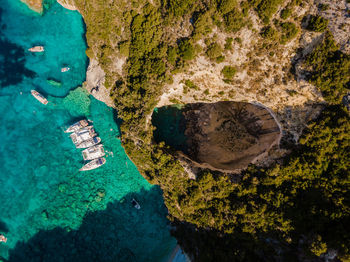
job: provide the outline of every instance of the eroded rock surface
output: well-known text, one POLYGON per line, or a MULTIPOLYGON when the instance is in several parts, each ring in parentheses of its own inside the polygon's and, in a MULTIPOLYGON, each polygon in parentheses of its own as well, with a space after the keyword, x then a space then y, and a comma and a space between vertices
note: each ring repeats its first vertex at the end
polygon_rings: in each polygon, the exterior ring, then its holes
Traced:
MULTIPOLYGON (((250 163, 254 163, 266 155, 273 145, 278 145, 281 137, 281 131, 279 125, 270 111, 266 108, 262 106, 243 102, 237 102, 223 101, 215 103, 200 103, 188 104, 184 108, 180 109, 183 117, 180 121, 177 120, 171 121, 180 123, 177 130, 170 124, 162 125, 156 128, 165 128, 170 130, 165 130, 166 135, 162 137, 164 141, 170 145, 177 144, 173 141, 176 136, 178 130, 183 130, 186 141, 186 146, 179 147, 175 145, 175 149, 180 150, 199 167, 228 172, 241 170, 247 167, 250 163), (174 135, 169 135, 171 130, 173 130, 174 135)), ((168 107, 168 110, 173 116, 176 109, 168 107)), ((164 117, 169 117, 169 113, 164 113, 164 117)), ((172 123, 168 119, 167 123, 172 123)))

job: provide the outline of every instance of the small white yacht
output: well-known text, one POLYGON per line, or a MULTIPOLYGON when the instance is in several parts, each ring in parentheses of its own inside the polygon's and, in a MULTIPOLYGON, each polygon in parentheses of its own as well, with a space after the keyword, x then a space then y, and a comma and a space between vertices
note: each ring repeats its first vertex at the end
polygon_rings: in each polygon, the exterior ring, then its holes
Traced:
POLYGON ((48 104, 48 100, 41 94, 35 90, 31 90, 31 93, 33 96, 34 97, 40 102, 45 105, 48 104))
POLYGON ((89 162, 80 169, 78 170, 81 171, 86 171, 95 169, 105 164, 106 163, 106 159, 102 157, 100 158, 98 158, 93 160, 89 162))
POLYGON ((140 209, 141 207, 139 203, 133 198, 131 201, 132 205, 137 209, 140 209))
POLYGON ((61 72, 66 72, 70 70, 70 68, 68 67, 63 67, 62 69, 61 67, 61 72))
POLYGON ((97 135, 95 131, 92 126, 87 126, 71 134, 70 136, 74 144, 77 145, 83 142, 96 136, 97 135))
POLYGON ((87 120, 83 119, 84 120, 81 120, 73 124, 63 132, 68 133, 69 133, 77 131, 83 128, 88 126, 88 124, 89 124, 87 120))
POLYGON ((28 49, 28 51, 33 52, 44 52, 44 47, 42 46, 35 46, 33 47, 28 49))
POLYGON ((94 137, 84 141, 79 144, 76 145, 76 148, 86 148, 99 144, 101 142, 101 138, 96 136, 94 137))
POLYGON ((100 144, 88 148, 82 151, 83 159, 86 160, 91 160, 102 157, 105 155, 105 152, 102 144, 100 144))

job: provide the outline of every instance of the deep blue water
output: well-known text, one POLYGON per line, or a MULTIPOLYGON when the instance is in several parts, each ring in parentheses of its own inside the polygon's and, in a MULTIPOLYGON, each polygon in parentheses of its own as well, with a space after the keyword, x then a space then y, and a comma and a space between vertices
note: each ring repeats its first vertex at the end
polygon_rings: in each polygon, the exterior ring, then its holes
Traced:
POLYGON ((120 143, 118 126, 115 121, 117 113, 90 96, 81 88, 77 88, 85 79, 87 60, 85 53, 84 25, 80 13, 67 10, 55 3, 41 16, 30 10, 18 0, 0 0, 0 120, 0 158, 2 162, 0 170, 0 232, 8 237, 8 243, 0 243, 0 256, 15 261, 164 261, 177 242, 170 236, 166 216, 167 212, 162 200, 159 188, 151 185, 140 175, 136 168, 126 155, 120 143), (99 134, 107 151, 107 163, 102 167, 93 171, 85 172, 77 171, 83 164, 81 152, 74 147, 69 137, 62 131, 63 127, 82 117, 87 117, 93 121, 95 129, 99 134), (37 101, 30 94, 30 89, 36 89, 48 97, 49 103, 46 107, 37 101), (45 45, 45 52, 40 54, 26 51, 34 45, 45 45), (141 210, 137 210, 130 205, 131 198, 136 198, 141 205, 141 210), (58 87, 50 85, 46 79, 54 79, 62 84, 58 87), (62 66, 68 66, 72 69, 65 73, 59 72, 62 66))

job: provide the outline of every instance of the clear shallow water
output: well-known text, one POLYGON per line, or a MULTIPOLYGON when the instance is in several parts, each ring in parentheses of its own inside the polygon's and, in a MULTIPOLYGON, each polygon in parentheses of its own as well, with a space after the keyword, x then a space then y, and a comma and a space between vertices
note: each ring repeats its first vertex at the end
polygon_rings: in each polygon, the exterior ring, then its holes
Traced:
POLYGON ((63 261, 163 261, 175 245, 175 240, 170 236, 160 190, 146 181, 127 157, 117 137, 119 132, 114 111, 87 94, 81 88, 73 89, 84 81, 87 61, 85 55, 84 26, 80 15, 76 12, 68 11, 54 3, 42 18, 17 0, 0 0, 1 5, 0 60, 0 135, 2 139, 0 146, 0 158, 2 162, 0 170, 0 233, 4 233, 9 241, 5 244, 0 243, 0 256, 14 261, 63 261), (84 116, 91 119, 105 146, 107 153, 107 163, 99 169, 87 172, 77 171, 83 164, 81 152, 75 148, 68 135, 63 132, 61 128, 84 116), (47 96, 50 104, 43 106, 30 95, 30 90, 35 88, 47 96), (26 51, 29 47, 36 44, 45 45, 45 54, 33 54, 26 51), (63 83, 61 87, 54 87, 47 83, 46 78, 53 78, 63 83), (131 207, 130 200, 135 197, 142 206, 141 211, 131 207), (59 69, 66 64, 72 69, 63 75, 59 69))

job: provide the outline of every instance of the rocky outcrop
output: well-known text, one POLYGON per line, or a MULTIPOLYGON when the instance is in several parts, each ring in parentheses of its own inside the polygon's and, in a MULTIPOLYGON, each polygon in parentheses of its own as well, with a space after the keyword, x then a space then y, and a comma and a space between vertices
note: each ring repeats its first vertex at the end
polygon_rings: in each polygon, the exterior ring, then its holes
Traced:
POLYGON ((20 0, 24 3, 32 10, 41 14, 43 13, 43 5, 42 0, 20 0))
POLYGON ((76 11, 74 10, 78 10, 77 9, 74 4, 69 1, 65 0, 57 0, 57 2, 65 8, 69 10, 76 11))
POLYGON ((105 78, 105 73, 101 67, 100 66, 97 60, 93 59, 90 59, 90 62, 87 70, 86 77, 86 81, 84 86, 90 94, 94 96, 97 99, 103 102, 108 106, 111 107, 115 107, 114 102, 110 95, 110 91, 104 86, 105 78))
POLYGON ((272 114, 265 108, 261 106, 248 103, 223 101, 215 103, 198 103, 188 105, 184 112, 186 123, 186 129, 185 134, 187 138, 188 150, 189 157, 203 167, 225 172, 228 171, 239 171, 245 168, 251 163, 255 163, 267 154, 270 149, 273 145, 278 145, 281 137, 281 131, 279 126, 272 114))

